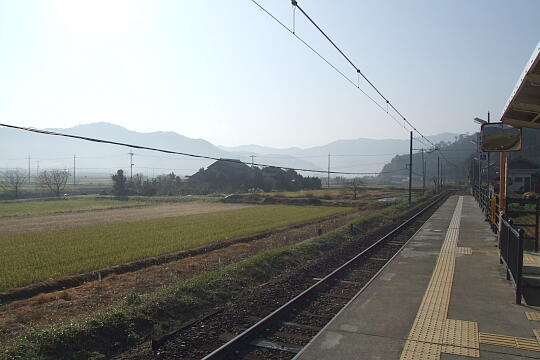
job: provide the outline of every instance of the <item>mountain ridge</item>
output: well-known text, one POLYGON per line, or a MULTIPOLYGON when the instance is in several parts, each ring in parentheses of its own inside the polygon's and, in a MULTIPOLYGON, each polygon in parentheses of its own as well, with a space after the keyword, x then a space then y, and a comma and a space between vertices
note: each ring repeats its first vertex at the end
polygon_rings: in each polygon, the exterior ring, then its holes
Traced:
MULTIPOLYGON (((198 154, 218 158, 236 158, 250 164, 252 154, 254 162, 278 166, 319 170, 326 170, 328 166, 328 153, 331 153, 331 170, 349 172, 377 172, 397 154, 408 152, 408 140, 392 139, 369 139, 365 138, 337 140, 327 144, 308 148, 292 147, 283 149, 261 146, 256 144, 233 147, 217 146, 206 140, 190 138, 172 131, 137 132, 116 124, 104 122, 77 125, 70 128, 56 128, 47 130, 82 136, 102 138, 108 140, 146 146, 187 153, 198 154), (363 157, 370 161, 360 161, 363 157)), ((73 157, 75 153, 78 173, 89 172, 110 173, 120 168, 130 170, 130 149, 117 146, 25 132, 16 129, 0 128, 0 168, 28 168, 27 156, 30 155, 30 166, 37 174, 38 168, 72 168, 73 157)), ((147 176, 152 176, 173 171, 181 175, 191 175, 201 168, 211 164, 213 160, 208 160, 163 154, 133 148, 134 173, 140 172, 147 176)), ((444 133, 431 137, 449 140, 457 134, 444 133)))

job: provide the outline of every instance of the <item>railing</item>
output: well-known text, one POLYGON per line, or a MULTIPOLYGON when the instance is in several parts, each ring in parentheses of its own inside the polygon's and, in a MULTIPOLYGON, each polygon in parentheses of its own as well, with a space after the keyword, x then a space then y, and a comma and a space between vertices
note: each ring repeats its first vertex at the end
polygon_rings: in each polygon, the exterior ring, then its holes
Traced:
POLYGON ((512 280, 515 286, 516 292, 515 297, 517 305, 521 304, 522 290, 523 253, 523 230, 514 228, 511 220, 507 220, 501 215, 499 216, 500 230, 499 240, 500 258, 500 262, 506 266, 506 273, 507 280, 512 280))
POLYGON ((498 228, 498 216, 499 212, 498 205, 498 198, 496 195, 490 197, 489 190, 487 186, 480 187, 477 185, 473 185, 473 195, 475 198, 486 217, 488 219, 492 226, 493 231, 496 232, 498 228))
POLYGON ((513 219, 515 227, 526 228, 532 228, 532 230, 524 232, 525 247, 528 249, 533 249, 537 253, 539 249, 539 241, 540 199, 506 198, 506 207, 505 212, 506 216, 513 219), (528 215, 534 215, 534 221, 528 222, 523 222, 523 218, 528 215), (521 209, 515 209, 514 204, 518 204, 521 209), (527 209, 527 204, 530 207, 527 209))
MULTIPOLYGON (((514 223, 514 227, 524 228, 524 249, 531 250, 538 252, 540 247, 540 198, 532 199, 517 198, 513 197, 509 197, 505 199, 505 206, 504 213, 507 218, 512 219, 514 223), (531 218, 529 215, 533 215, 531 218)), ((473 185, 473 194, 483 212, 490 223, 493 230, 496 234, 499 228, 498 222, 500 210, 499 207, 499 199, 498 195, 490 195, 486 186, 481 188, 477 185, 473 185)))

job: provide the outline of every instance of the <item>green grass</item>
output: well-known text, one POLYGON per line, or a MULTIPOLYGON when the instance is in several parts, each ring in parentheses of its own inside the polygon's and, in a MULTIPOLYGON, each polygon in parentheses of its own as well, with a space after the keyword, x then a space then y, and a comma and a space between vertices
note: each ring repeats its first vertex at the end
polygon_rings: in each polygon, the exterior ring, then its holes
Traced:
POLYGON ((0 202, 0 217, 5 216, 38 215, 79 211, 86 210, 93 210, 114 208, 123 207, 140 206, 146 203, 139 201, 126 201, 110 199, 90 198, 73 198, 71 199, 37 200, 26 200, 4 201, 0 202))
POLYGON ((301 222, 324 217, 350 210, 345 208, 314 206, 277 206, 264 206, 202 214, 102 225, 12 235, 0 236, 0 291, 67 275, 90 271, 135 260, 191 248, 301 222))

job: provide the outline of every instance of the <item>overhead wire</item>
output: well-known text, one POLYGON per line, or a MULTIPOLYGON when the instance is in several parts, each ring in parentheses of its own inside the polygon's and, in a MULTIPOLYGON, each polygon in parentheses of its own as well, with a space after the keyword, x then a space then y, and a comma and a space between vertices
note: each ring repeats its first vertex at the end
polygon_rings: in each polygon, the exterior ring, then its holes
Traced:
MULTIPOLYGON (((387 106, 390 106, 399 117, 415 132, 424 140, 432 146, 436 151, 440 153, 444 160, 454 166, 457 166, 450 162, 436 145, 419 131, 394 105, 367 77, 332 40, 321 28, 298 4, 297 0, 292 0, 293 9, 298 8, 301 12, 333 46, 355 70, 379 95, 385 102, 387 106)), ((409 131, 407 127, 396 119, 393 115, 378 102, 364 91, 340 70, 300 37, 296 33, 296 31, 292 30, 277 18, 259 3, 255 0, 249 0, 253 3, 290 33, 322 59, 345 79, 372 101, 378 107, 397 123, 406 130, 409 131)), ((427 146, 422 140, 418 140, 423 144, 427 146)))
POLYGON ((410 131, 401 123, 386 109, 378 102, 372 97, 368 94, 362 89, 352 80, 340 70, 324 56, 310 45, 286 25, 278 19, 266 9, 255 0, 249 0, 257 6, 280 25, 287 31, 296 38, 304 45, 316 55, 320 58, 332 68, 348 82, 363 94, 381 110, 387 114, 391 118, 399 125, 407 131, 410 131))
POLYGON ((330 38, 317 24, 298 4, 296 0, 292 0, 293 6, 297 7, 301 12, 317 29, 349 63, 364 80, 385 100, 386 104, 392 108, 402 119, 405 122, 417 133, 424 139, 434 146, 436 146, 420 132, 389 100, 367 77, 344 53, 330 38))
POLYGON ((329 174, 352 175, 378 175, 383 172, 346 172, 332 171, 287 167, 267 164, 246 162, 235 159, 227 159, 197 154, 175 151, 133 144, 119 142, 82 136, 74 135, 51 131, 32 128, 0 123, 0 126, 15 129, 42 134, 56 136, 78 139, 92 142, 122 146, 137 149, 147 150, 183 156, 202 159, 237 163, 241 163, 247 165, 252 165, 264 167, 271 167, 280 168, 284 170, 288 170, 329 174))

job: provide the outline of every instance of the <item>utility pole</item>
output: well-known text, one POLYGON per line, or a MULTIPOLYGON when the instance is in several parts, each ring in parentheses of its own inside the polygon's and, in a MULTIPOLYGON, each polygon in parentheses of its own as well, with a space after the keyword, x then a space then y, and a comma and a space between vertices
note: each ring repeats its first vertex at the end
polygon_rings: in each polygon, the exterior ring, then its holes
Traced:
POLYGON ((327 177, 327 187, 329 190, 330 186, 330 158, 331 156, 329 152, 328 157, 328 168, 327 172, 328 170, 327 177))
POLYGON ((73 160, 73 186, 75 186, 76 182, 76 156, 74 153, 73 160))
POLYGON ((409 162, 409 187, 408 202, 408 206, 411 207, 412 205, 412 161, 413 141, 413 133, 414 132, 410 131, 410 143, 409 162))
MULTIPOLYGON (((489 197, 490 179, 490 152, 487 152, 487 167, 486 171, 487 179, 487 185, 488 191, 487 189, 488 197, 489 197)), ((487 122, 490 123, 490 113, 488 110, 487 117, 487 122)))
POLYGON ((426 184, 425 182, 426 178, 425 169, 424 150, 422 147, 421 151, 422 167, 422 193, 424 196, 426 184))
POLYGON ((37 164, 36 177, 39 177, 39 160, 37 160, 37 164))
POLYGON ((437 160, 437 180, 436 191, 438 192, 440 189, 440 158, 438 155, 437 160))
POLYGON ((443 189, 446 184, 446 169, 444 163, 442 166, 441 172, 442 170, 442 183, 443 189))
POLYGON ((30 166, 31 159, 29 154, 28 157, 28 183, 30 183, 31 175, 30 168, 31 164, 30 166))
POLYGON ((254 157, 256 157, 256 156, 252 154, 250 157, 251 157, 251 166, 253 169, 254 165, 254 157))
POLYGON ((130 156, 130 181, 132 180, 132 176, 133 164, 134 166, 133 161, 133 156, 134 154, 131 150, 129 154, 130 156))
POLYGON ((482 181, 481 166, 481 157, 480 138, 480 133, 478 133, 477 141, 477 145, 478 163, 478 189, 480 195, 481 193, 481 185, 482 181))

